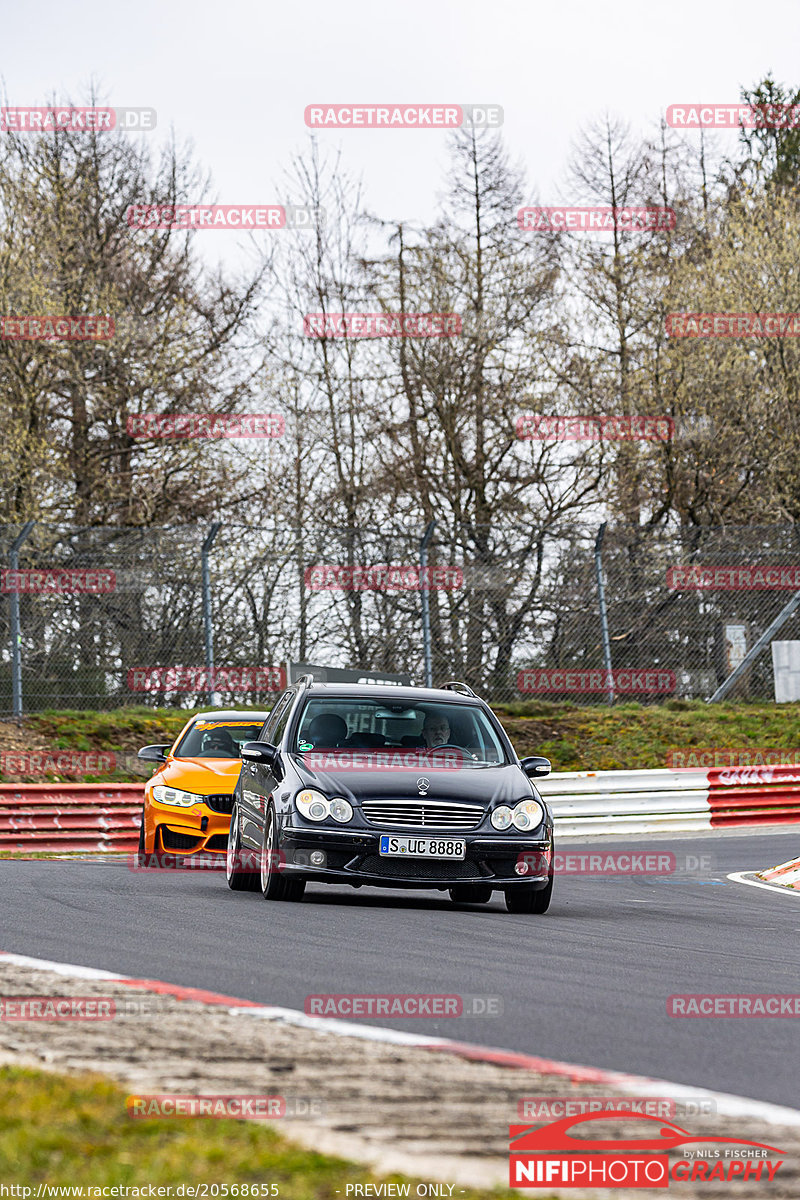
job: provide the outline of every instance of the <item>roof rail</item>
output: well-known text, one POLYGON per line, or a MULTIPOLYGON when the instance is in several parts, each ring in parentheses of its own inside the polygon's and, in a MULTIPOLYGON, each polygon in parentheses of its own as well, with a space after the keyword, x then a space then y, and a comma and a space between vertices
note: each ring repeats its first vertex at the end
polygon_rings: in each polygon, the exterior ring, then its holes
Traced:
POLYGON ((440 686, 444 690, 452 690, 471 697, 476 697, 476 694, 468 684, 460 681, 451 680, 444 683, 440 686))
POLYGON ((307 673, 299 677, 299 679, 295 681, 295 686, 300 685, 304 688, 311 686, 316 682, 312 673, 307 673))

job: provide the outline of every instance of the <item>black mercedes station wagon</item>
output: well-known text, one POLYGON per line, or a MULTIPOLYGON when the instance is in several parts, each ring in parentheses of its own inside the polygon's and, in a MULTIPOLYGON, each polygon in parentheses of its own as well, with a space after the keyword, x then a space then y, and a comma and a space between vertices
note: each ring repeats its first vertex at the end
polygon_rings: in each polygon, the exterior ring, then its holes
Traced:
POLYGON ((466 684, 452 682, 439 689, 377 685, 325 685, 306 675, 278 699, 257 740, 241 744, 242 770, 234 793, 226 865, 227 882, 233 890, 260 890, 270 900, 300 900, 307 881, 447 891, 455 903, 488 903, 494 890, 502 890, 511 913, 546 913, 553 888, 553 824, 551 814, 531 779, 549 774, 550 762, 538 756, 519 760, 495 714, 466 684))

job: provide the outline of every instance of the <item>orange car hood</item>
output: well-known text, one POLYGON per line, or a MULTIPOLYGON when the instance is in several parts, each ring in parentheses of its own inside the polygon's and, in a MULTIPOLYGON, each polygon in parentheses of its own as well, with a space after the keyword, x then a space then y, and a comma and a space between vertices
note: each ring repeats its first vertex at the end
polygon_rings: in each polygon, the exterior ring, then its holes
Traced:
POLYGON ((241 759, 193 758, 172 759, 157 772, 157 782, 169 786, 200 794, 208 794, 232 792, 238 779, 242 763, 241 759))

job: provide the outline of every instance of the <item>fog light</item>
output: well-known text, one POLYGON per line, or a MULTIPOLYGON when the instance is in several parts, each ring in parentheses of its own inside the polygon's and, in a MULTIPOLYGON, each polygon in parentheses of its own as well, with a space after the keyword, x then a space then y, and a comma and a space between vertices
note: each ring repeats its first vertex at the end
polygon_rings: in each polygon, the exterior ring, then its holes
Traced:
POLYGON ((310 861, 312 865, 320 867, 325 865, 326 859, 326 853, 321 851, 317 850, 310 853, 310 861))
POLYGON ((519 875, 524 875, 528 873, 529 869, 527 862, 523 860, 518 860, 515 865, 515 872, 519 875))

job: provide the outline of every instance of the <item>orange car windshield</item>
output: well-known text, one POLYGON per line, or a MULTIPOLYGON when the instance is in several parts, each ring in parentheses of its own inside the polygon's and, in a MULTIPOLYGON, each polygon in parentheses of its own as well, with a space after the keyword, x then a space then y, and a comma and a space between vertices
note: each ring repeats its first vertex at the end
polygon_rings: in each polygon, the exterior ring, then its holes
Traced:
POLYGON ((241 743, 257 740, 263 723, 197 721, 186 733, 174 751, 174 756, 181 758, 205 758, 238 759, 241 743))

